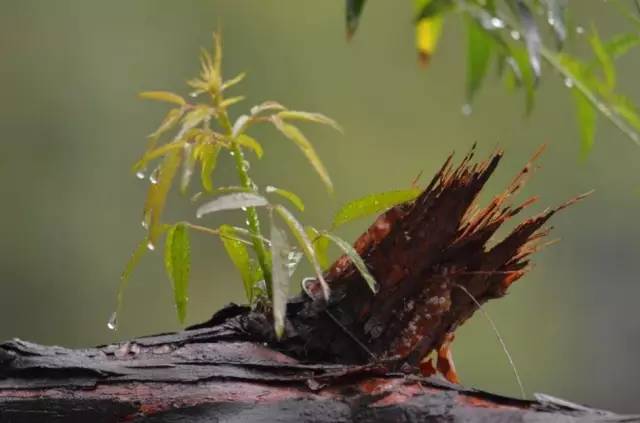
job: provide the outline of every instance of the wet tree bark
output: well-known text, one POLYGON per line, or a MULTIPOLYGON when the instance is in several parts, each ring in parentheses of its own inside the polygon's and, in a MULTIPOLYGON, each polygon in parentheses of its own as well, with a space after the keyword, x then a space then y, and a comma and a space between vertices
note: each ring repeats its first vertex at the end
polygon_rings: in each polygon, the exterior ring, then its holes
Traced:
POLYGON ((41 346, 18 340, 0 344, 0 422, 82 422, 157 421, 183 422, 228 421, 235 422, 377 422, 396 421, 463 422, 506 421, 640 421, 638 416, 622 416, 581 406, 542 395, 531 401, 508 398, 459 386, 449 349, 456 329, 486 301, 502 297, 512 283, 525 275, 530 257, 548 231, 542 227, 551 216, 580 197, 524 221, 500 242, 490 241, 499 227, 534 201, 529 200, 514 208, 507 203, 534 168, 529 163, 502 195, 497 196, 484 208, 474 207, 476 197, 502 157, 498 151, 485 162, 472 164, 472 152, 454 169, 450 158, 416 200, 389 209, 353 245, 378 283, 373 291, 347 257, 340 257, 324 276, 332 292, 328 299, 323 296, 322 281, 306 280, 302 294, 288 303, 284 338, 276 340, 270 311, 232 305, 215 314, 211 320, 182 332, 139 338, 128 342, 81 350, 41 346), (439 371, 446 380, 430 377, 439 371))

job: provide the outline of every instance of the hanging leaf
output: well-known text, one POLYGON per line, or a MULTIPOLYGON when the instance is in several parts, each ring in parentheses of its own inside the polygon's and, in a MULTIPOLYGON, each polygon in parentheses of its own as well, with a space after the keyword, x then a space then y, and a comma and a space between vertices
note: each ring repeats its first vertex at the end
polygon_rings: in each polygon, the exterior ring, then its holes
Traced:
POLYGON ((425 66, 429 64, 431 58, 434 53, 442 31, 443 17, 442 15, 435 15, 429 18, 422 18, 417 22, 416 31, 416 46, 421 64, 425 66))
POLYGON ((339 132, 343 132, 343 130, 337 122, 330 118, 324 115, 319 113, 315 113, 299 111, 295 111, 285 110, 287 111, 282 111, 276 114, 282 119, 285 120, 299 120, 309 122, 318 123, 330 126, 339 132))
POLYGON ((509 46, 509 50, 511 54, 511 59, 508 63, 513 67, 514 73, 518 82, 525 90, 525 108, 527 116, 533 110, 535 98, 536 78, 527 55, 527 50, 515 43, 511 43, 509 46))
POLYGON ((182 106, 186 105, 186 101, 180 96, 174 93, 166 91, 147 91, 139 93, 139 97, 145 99, 167 102, 176 104, 182 106))
POLYGON ((200 152, 199 156, 201 164, 201 183, 206 192, 212 192, 213 188, 212 175, 217 163, 219 152, 221 148, 219 144, 207 144, 202 145, 200 148, 200 152))
POLYGON ((162 231, 161 218, 166 203, 166 199, 181 161, 182 149, 178 150, 173 150, 166 155, 159 169, 156 182, 151 184, 149 188, 143 214, 143 221, 149 232, 148 239, 148 245, 149 249, 155 249, 155 243, 162 231))
POLYGON ((540 54, 542 44, 537 25, 531 11, 524 1, 525 0, 511 0, 516 2, 514 8, 516 11, 522 27, 524 39, 528 55, 528 60, 534 76, 534 81, 537 81, 541 74, 541 67, 540 54))
POLYGON ((587 155, 591 150, 593 145, 596 125, 596 110, 583 93, 575 88, 572 88, 572 92, 576 107, 576 111, 581 138, 582 139, 581 146, 583 157, 587 155))
POLYGON ((203 105, 197 105, 195 108, 187 113, 182 120, 182 126, 181 130, 183 133, 215 115, 215 113, 209 106, 203 105))
POLYGON ((219 211, 253 207, 268 206, 268 201, 263 197, 253 193, 239 192, 222 196, 215 199, 202 205, 197 209, 196 213, 197 219, 207 214, 219 211))
POLYGON ((285 323, 286 307, 289 291, 290 278, 287 266, 288 256, 290 249, 285 232, 276 225, 272 215, 271 216, 271 232, 270 230, 271 245, 270 249, 272 258, 272 274, 273 294, 272 303, 275 333, 279 340, 284 332, 285 323))
MULTIPOLYGON (((113 314, 117 317, 121 310, 123 305, 124 293, 128 285, 130 275, 137 266, 143 255, 148 251, 147 244, 147 240, 145 239, 139 243, 130 257, 120 277, 120 281, 116 297, 117 299, 116 310, 113 314)), ((116 325, 114 322, 113 329, 115 329, 116 325)))
POLYGON ((354 248, 347 242, 343 239, 329 232, 323 232, 322 235, 333 242, 348 256, 365 280, 371 290, 375 294, 378 290, 378 286, 374 278, 369 271, 366 264, 354 248))
POLYGON ((305 229, 308 237, 311 241, 315 251, 318 262, 323 270, 329 269, 330 263, 328 256, 329 239, 323 236, 318 230, 308 225, 305 229))
POLYGON ((347 37, 350 38, 353 36, 358 26, 360 17, 362 13, 366 0, 346 0, 346 25, 347 37))
POLYGON ((304 204, 298 195, 292 192, 271 186, 267 186, 264 190, 268 193, 273 193, 278 195, 288 200, 301 211, 304 211, 304 204))
POLYGON ((187 226, 179 222, 168 230, 165 242, 165 254, 164 261, 166 270, 173 284, 174 300, 176 305, 178 318, 181 324, 185 322, 187 309, 189 277, 191 261, 190 252, 190 241, 187 226))
POLYGON ((221 239, 225 249, 232 262, 239 272, 242 279, 246 297, 250 304, 254 299, 253 291, 254 277, 248 250, 245 244, 237 240, 238 236, 235 229, 229 225, 222 225, 219 229, 221 239))
POLYGON ((315 271, 317 280, 319 281, 322 287, 324 296, 327 301, 329 299, 330 289, 323 276, 321 268, 317 258, 312 244, 300 222, 294 217, 288 209, 281 205, 277 205, 273 208, 287 224, 290 230, 297 240, 305 255, 315 271))
POLYGON ((186 143, 184 149, 184 154, 183 167, 181 179, 180 184, 180 191, 183 195, 186 193, 192 177, 196 163, 196 159, 194 146, 190 143, 186 143))
POLYGON ((492 37, 472 18, 467 18, 468 43, 467 64, 467 101, 470 102, 481 85, 489 66, 493 41, 492 37))
POLYGON ((332 227, 335 228, 353 220, 379 213, 399 204, 405 203, 413 200, 423 191, 419 188, 413 188, 406 190, 399 190, 391 191, 369 195, 345 204, 336 214, 333 221, 332 227))
POLYGON ((260 159, 263 155, 263 149, 259 142, 253 138, 245 134, 241 134, 235 138, 235 141, 243 147, 251 149, 256 155, 260 159))
POLYGON ((169 152, 176 149, 180 149, 184 148, 185 142, 183 141, 175 141, 163 145, 150 151, 146 152, 140 160, 134 164, 132 168, 133 172, 137 172, 145 169, 149 162, 157 158, 161 157, 165 155, 169 152))
POLYGON ((286 137, 296 144, 307 158, 324 183, 329 192, 333 192, 333 185, 326 169, 320 160, 315 150, 311 144, 301 131, 296 127, 286 123, 278 116, 274 115, 271 120, 276 128, 286 137))
POLYGON ((568 2, 567 0, 546 0, 547 17, 547 21, 552 28, 555 36, 558 49, 562 48, 567 36, 566 25, 566 18, 568 2))

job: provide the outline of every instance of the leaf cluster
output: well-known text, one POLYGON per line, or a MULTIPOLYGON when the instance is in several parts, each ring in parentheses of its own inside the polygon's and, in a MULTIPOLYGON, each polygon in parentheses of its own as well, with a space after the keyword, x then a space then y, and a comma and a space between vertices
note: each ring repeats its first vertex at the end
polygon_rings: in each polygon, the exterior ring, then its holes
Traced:
MULTIPOLYGON (((615 61, 640 43, 640 19, 630 10, 625 9, 626 4, 615 2, 622 14, 628 17, 632 28, 606 39, 601 38, 594 25, 588 32, 581 26, 571 27, 568 0, 414 0, 415 6, 416 45, 421 61, 426 65, 435 52, 445 20, 452 14, 462 15, 467 34, 466 103, 462 112, 471 113, 471 103, 481 86, 493 61, 497 64, 498 73, 509 88, 524 91, 526 113, 530 113, 534 105, 536 92, 545 64, 560 76, 574 99, 584 154, 593 146, 598 112, 635 143, 640 145, 640 112, 630 99, 617 91, 615 61), (574 33, 580 41, 586 40, 592 57, 580 57, 565 52, 565 45, 574 33)), ((350 36, 356 31, 367 0, 346 0, 347 31, 350 36)))

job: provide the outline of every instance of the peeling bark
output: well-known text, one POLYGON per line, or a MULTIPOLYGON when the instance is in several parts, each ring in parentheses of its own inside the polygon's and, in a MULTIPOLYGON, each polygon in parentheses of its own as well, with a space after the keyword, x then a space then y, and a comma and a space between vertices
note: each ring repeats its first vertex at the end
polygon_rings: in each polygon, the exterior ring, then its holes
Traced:
POLYGON ((182 332, 139 338, 129 342, 81 350, 45 347, 18 340, 0 344, 0 422, 77 421, 115 422, 120 421, 236 421, 248 422, 271 421, 366 422, 389 421, 477 422, 484 421, 640 421, 638 416, 620 416, 544 396, 530 402, 469 389, 429 376, 438 371, 452 382, 457 380, 449 349, 456 329, 475 313, 479 304, 503 296, 511 284, 523 276, 528 268, 530 255, 538 249, 549 230, 542 227, 551 216, 582 197, 525 220, 500 242, 491 241, 499 227, 535 200, 512 206, 509 202, 534 168, 530 162, 505 191, 482 209, 475 205, 478 194, 497 166, 503 154, 496 152, 485 162, 472 164, 473 152, 454 168, 451 156, 417 200, 394 207, 380 216, 354 244, 381 287, 375 296, 347 257, 340 257, 325 275, 333 293, 327 303, 323 298, 317 281, 305 282, 303 294, 289 301, 284 339, 276 342, 270 314, 235 305, 226 307, 204 323, 182 332), (434 352, 435 366, 429 357, 434 352))

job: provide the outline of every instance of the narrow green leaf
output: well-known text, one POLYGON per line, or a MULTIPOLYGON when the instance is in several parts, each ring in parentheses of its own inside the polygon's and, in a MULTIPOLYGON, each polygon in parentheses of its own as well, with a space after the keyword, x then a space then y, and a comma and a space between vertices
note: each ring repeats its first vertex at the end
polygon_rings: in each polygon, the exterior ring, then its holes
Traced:
MULTIPOLYGON (((116 298, 116 310, 114 313, 114 320, 116 319, 122 308, 124 297, 124 293, 127 287, 131 275, 133 271, 137 266, 143 255, 148 251, 147 244, 147 240, 145 239, 138 244, 129 259, 120 277, 120 281, 116 298)), ((117 325, 114 321, 112 324, 113 325, 112 329, 116 329, 117 325)))
POLYGON ((512 61, 509 62, 514 68, 515 75, 521 85, 525 91, 525 105, 526 115, 530 114, 533 109, 535 98, 536 78, 529 61, 527 50, 512 42, 509 46, 512 61))
POLYGON ((156 183, 152 183, 149 188, 143 214, 143 224, 147 227, 149 232, 148 239, 148 247, 153 250, 155 247, 155 243, 162 231, 161 218, 166 203, 166 199, 173 182, 175 176, 180 165, 182 153, 182 149, 170 151, 165 157, 158 170, 158 174, 156 178, 156 183))
POLYGON ((248 302, 252 304, 254 297, 253 292, 254 276, 250 260, 249 253, 245 244, 237 240, 238 236, 235 229, 229 225, 222 225, 219 229, 221 239, 225 249, 230 259, 241 275, 246 296, 248 302))
POLYGON ((167 132, 175 127, 182 117, 184 113, 184 109, 180 108, 181 109, 173 109, 169 111, 163 120, 158 128, 151 134, 149 136, 150 139, 155 142, 161 135, 167 132))
POLYGON ((634 103, 628 98, 619 94, 615 94, 610 97, 615 111, 627 121, 631 125, 637 130, 640 131, 640 112, 634 103))
POLYGON ((305 255, 312 266, 316 274, 316 276, 322 287, 324 296, 327 301, 329 299, 330 291, 329 287, 323 276, 321 268, 317 258, 312 244, 306 232, 301 224, 288 209, 281 205, 275 205, 274 209, 287 224, 290 230, 297 240, 305 255))
POLYGON ((334 120, 324 115, 319 113, 314 113, 301 111, 297 111, 285 110, 287 111, 282 111, 276 114, 282 119, 285 120, 297 120, 316 123, 322 124, 330 126, 339 132, 343 132, 343 130, 339 124, 334 120))
POLYGON ((218 156, 220 151, 220 144, 205 144, 200 147, 200 154, 199 156, 201 164, 201 183, 206 192, 212 192, 213 188, 212 175, 217 163, 218 156))
POLYGON ((244 208, 265 206, 268 205, 268 201, 263 197, 254 193, 238 192, 219 197, 200 206, 196 213, 198 219, 205 215, 211 213, 224 210, 230 210, 244 208))
POLYGON ((166 270, 173 284, 174 300, 176 305, 178 318, 181 324, 185 322, 187 309, 189 278, 191 262, 190 249, 190 243, 188 229, 185 224, 178 223, 168 230, 165 242, 165 254, 164 261, 166 270))
POLYGON ((252 137, 246 134, 239 134, 234 140, 243 147, 251 149, 256 155, 260 159, 263 155, 263 149, 260 143, 252 137))
POLYGON ((295 126, 285 123, 279 116, 273 115, 271 120, 276 128, 286 137, 296 144, 307 158, 324 183, 329 192, 333 192, 333 185, 326 169, 321 161, 312 145, 300 130, 295 126))
POLYGON ((183 195, 186 193, 192 177, 195 168, 196 162, 195 150, 193 144, 187 143, 184 148, 184 155, 183 166, 180 184, 180 191, 183 195))
POLYGON ((240 73, 235 77, 231 79, 224 82, 221 88, 222 92, 223 91, 237 84, 243 80, 245 78, 246 74, 244 73, 240 73))
POLYGON ((323 270, 327 270, 329 268, 330 264, 328 255, 329 239, 323 236, 316 228, 309 226, 304 227, 308 237, 311 241, 315 251, 317 259, 320 265, 323 270))
POLYGON ((304 204, 300 198, 293 192, 271 186, 267 186, 264 190, 268 193, 273 193, 278 195, 288 200, 297 208, 301 211, 304 211, 304 204))
POLYGON ((353 36, 358 26, 360 17, 362 13, 366 0, 346 0, 346 25, 347 37, 350 38, 353 36))
POLYGON ((178 140, 178 141, 171 142, 146 152, 140 160, 134 164, 132 168, 133 172, 137 172, 142 170, 146 168, 149 162, 155 159, 165 155, 169 152, 173 150, 180 149, 184 148, 185 141, 178 140))
POLYGON ((541 40, 536 22, 531 11, 524 0, 511 0, 512 7, 516 12, 521 24, 528 57, 528 61, 533 73, 535 82, 540 77, 541 71, 541 62, 540 58, 542 45, 541 40))
POLYGON ((336 244, 349 258, 358 270, 374 294, 378 292, 378 286, 376 281, 367 268, 366 264, 351 244, 350 244, 343 239, 329 232, 323 232, 322 235, 336 244))
POLYGON ((640 35, 633 33, 625 33, 616 35, 610 40, 604 44, 604 48, 609 56, 613 59, 619 58, 625 54, 631 49, 639 45, 640 45, 640 35))
POLYGON ((215 113, 209 106, 205 105, 197 105, 195 108, 187 113, 182 120, 182 126, 181 131, 184 132, 198 125, 207 119, 213 116, 215 113))
POLYGON ((581 148, 583 156, 586 156, 593 147, 596 124, 596 110, 583 93, 573 87, 572 91, 576 107, 576 111, 582 143, 581 144, 582 148, 581 148))
POLYGON ((557 46, 559 49, 563 46, 567 36, 566 24, 568 0, 546 0, 547 18, 547 22, 553 29, 556 40, 557 46))
POLYGON ((139 97, 145 99, 167 102, 177 104, 181 106, 185 106, 186 102, 182 97, 174 93, 165 91, 147 91, 139 93, 139 97))
POLYGON ((337 212, 334 218, 332 226, 334 228, 354 220, 364 217, 379 213, 399 204, 405 203, 413 200, 423 191, 419 188, 413 188, 406 190, 398 190, 379 193, 370 195, 357 199, 346 204, 337 212))
POLYGON ((284 333, 285 323, 286 308, 289 291, 290 278, 287 266, 288 256, 290 249, 285 232, 275 224, 273 216, 271 214, 271 228, 270 232, 271 244, 270 248, 272 259, 272 270, 273 296, 272 300, 274 324, 275 332, 278 339, 280 339, 284 333))
POLYGON ((468 18, 467 21, 468 41, 467 76, 467 100, 471 101, 477 91, 480 87, 488 69, 490 61, 493 39, 474 19, 468 18))
POLYGON ((266 111, 278 111, 287 110, 284 106, 277 102, 273 101, 267 101, 252 107, 250 110, 251 116, 255 116, 266 111))
POLYGON ((221 108, 225 109, 231 106, 244 100, 246 98, 243 96, 235 96, 237 97, 232 97, 224 100, 220 105, 221 108))
POLYGON ((607 91, 613 90, 616 84, 616 73, 614 64, 612 59, 605 47, 595 28, 593 28, 589 41, 596 57, 601 67, 604 77, 605 84, 607 91))
POLYGON ((429 18, 434 16, 443 14, 451 9, 455 6, 455 2, 448 0, 414 0, 415 5, 417 12, 415 20, 417 23, 421 20, 429 18))

